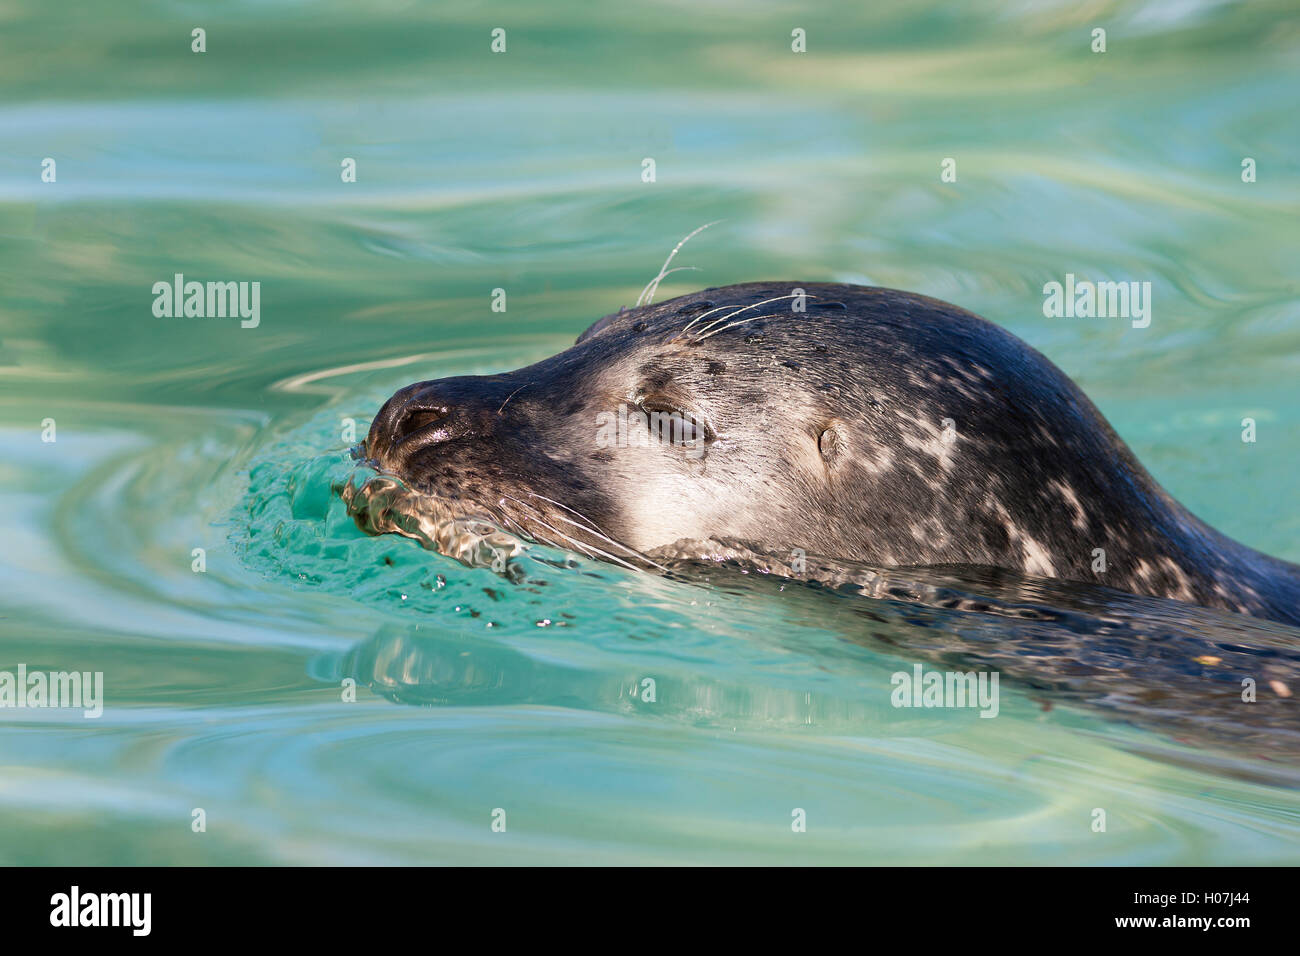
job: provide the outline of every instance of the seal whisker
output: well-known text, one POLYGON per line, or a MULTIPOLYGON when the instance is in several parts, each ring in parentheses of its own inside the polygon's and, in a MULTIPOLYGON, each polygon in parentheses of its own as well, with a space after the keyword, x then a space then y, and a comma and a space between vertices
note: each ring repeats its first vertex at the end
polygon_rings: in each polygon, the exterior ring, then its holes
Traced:
POLYGON ((732 307, 732 303, 727 305, 719 306, 702 313, 694 318, 670 339, 670 342, 675 341, 687 332, 697 322, 712 314, 732 307))
POLYGON ((590 556, 598 556, 606 558, 630 570, 641 570, 634 565, 617 556, 583 543, 564 533, 552 528, 552 530, 574 546, 582 550, 590 556))
POLYGON ((511 399, 521 391, 535 383, 531 382, 528 382, 513 391, 502 404, 497 411, 497 415, 500 416, 504 409, 511 399))
POLYGON ((531 496, 547 502, 563 509, 578 518, 588 523, 588 529, 597 532, 608 541, 614 542, 589 517, 562 503, 542 495, 537 494, 533 492, 527 492, 531 496))
MULTIPOLYGON (((510 495, 503 495, 502 497, 518 504, 523 510, 523 518, 526 520, 532 520, 554 532, 564 537, 564 533, 543 521, 540 513, 536 508, 521 500, 510 495)), ((517 526, 519 522, 515 522, 517 526)))
MULTIPOLYGON (((653 281, 657 282, 678 271, 700 271, 700 268, 695 266, 681 266, 665 270, 653 281)), ((658 289, 657 283, 651 291, 651 297, 658 289)), ((639 303, 647 305, 652 304, 649 302, 639 303)))
POLYGON ((592 534, 613 546, 620 548, 650 565, 665 571, 668 570, 640 552, 604 535, 599 534, 591 528, 568 519, 561 515, 555 515, 556 519, 572 524, 592 534))
POLYGON ((714 225, 725 220, 717 220, 700 226, 682 239, 669 254, 657 276, 644 288, 636 303, 639 306, 652 304, 654 295, 657 291, 658 285, 667 274, 666 270, 675 256, 686 243, 697 234, 714 225))
MULTIPOLYGON (((756 308, 762 305, 781 300, 796 298, 796 294, 792 293, 784 296, 780 296, 766 299, 748 306, 742 307, 730 313, 712 321, 708 325, 701 328, 700 332, 706 332, 710 328, 735 316, 745 311, 756 308)), ((804 296, 808 298, 817 298, 814 296, 804 296)))
POLYGON ((520 522, 507 516, 503 518, 503 523, 511 525, 517 530, 519 534, 526 538, 537 541, 560 550, 565 550, 563 546, 546 537, 526 529, 520 522))
MULTIPOLYGON (((545 496, 530 493, 531 496, 547 501, 569 512, 587 524, 571 520, 561 515, 556 515, 555 518, 578 527, 601 540, 654 567, 667 570, 639 551, 610 537, 598 528, 585 516, 573 509, 545 496)), ((536 509, 510 495, 502 496, 516 502, 536 514, 536 509)))
POLYGON ((652 304, 653 297, 657 292, 659 282, 668 276, 678 271, 700 271, 699 267, 691 266, 682 266, 662 271, 643 291, 636 304, 636 307, 652 304), (642 298, 646 296, 648 291, 649 299, 642 301, 642 298))
MULTIPOLYGON (((520 529, 521 533, 535 540, 561 550, 565 550, 564 546, 545 536, 526 529, 518 520, 510 519, 510 522, 520 529)), ((551 526, 532 513, 525 513, 522 518, 527 521, 533 521, 567 540, 567 536, 551 526)), ((592 556, 585 546, 574 540, 572 544, 585 554, 592 556)))
POLYGON ((703 341, 710 337, 728 329, 734 327, 764 318, 774 317, 778 317, 783 313, 773 313, 753 317, 737 321, 714 329, 706 334, 699 336, 695 341, 703 341))
POLYGON ((583 553, 591 557, 598 556, 604 557, 621 565, 631 570, 638 570, 635 566, 614 555, 572 537, 557 529, 533 515, 524 515, 525 518, 536 522, 559 536, 583 553))

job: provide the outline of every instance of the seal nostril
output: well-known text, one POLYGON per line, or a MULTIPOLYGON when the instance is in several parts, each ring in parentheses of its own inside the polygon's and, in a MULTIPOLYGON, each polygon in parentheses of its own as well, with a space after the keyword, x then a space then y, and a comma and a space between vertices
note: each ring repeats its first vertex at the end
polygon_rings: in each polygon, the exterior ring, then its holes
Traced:
POLYGON ((445 404, 411 400, 394 414, 388 433, 388 439, 393 450, 402 447, 412 448, 441 442, 456 437, 453 422, 452 408, 445 404))
POLYGON ((394 430, 398 438, 402 438, 422 430, 429 426, 445 420, 450 410, 444 406, 437 406, 404 410, 394 430))

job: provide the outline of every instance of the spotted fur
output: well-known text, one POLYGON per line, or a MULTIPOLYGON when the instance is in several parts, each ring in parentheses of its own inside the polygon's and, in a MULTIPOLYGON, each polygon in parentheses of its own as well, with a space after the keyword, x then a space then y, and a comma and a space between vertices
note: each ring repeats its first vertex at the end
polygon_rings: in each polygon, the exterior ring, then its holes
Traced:
POLYGON ((960 308, 916 294, 854 285, 765 282, 713 289, 612 314, 595 323, 566 351, 514 373, 419 382, 396 393, 375 418, 366 448, 381 469, 438 498, 462 501, 514 531, 566 547, 589 547, 626 557, 688 538, 746 541, 766 553, 802 551, 887 566, 978 565, 1085 582, 1300 624, 1300 569, 1234 542, 1194 517, 1154 481, 1083 393, 1050 361, 1010 333, 960 308), (597 416, 620 406, 677 408, 707 423, 702 455, 668 443, 597 448, 597 416), (806 290, 805 311, 792 311, 795 288, 806 290), (1096 570, 1096 549, 1104 550, 1105 570, 1096 570))

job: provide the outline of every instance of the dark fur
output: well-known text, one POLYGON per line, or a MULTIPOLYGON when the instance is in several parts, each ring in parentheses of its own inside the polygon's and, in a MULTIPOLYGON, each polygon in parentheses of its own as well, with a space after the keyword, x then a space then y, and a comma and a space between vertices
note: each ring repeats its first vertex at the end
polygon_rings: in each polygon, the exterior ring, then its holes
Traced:
POLYGON ((608 538, 643 551, 682 538, 728 538, 750 542, 759 550, 788 553, 791 549, 885 565, 977 564, 1082 581, 1300 624, 1300 568, 1240 545, 1195 518, 1159 487, 1080 390, 1045 357, 998 327, 947 303, 894 290, 832 284, 754 283, 710 290, 605 317, 562 354, 508 374, 425 381, 399 391, 376 415, 367 444, 370 456, 421 491, 467 502, 505 525, 554 543, 618 555, 608 538), (680 408, 709 422, 704 456, 691 458, 680 447, 596 448, 596 416, 624 404, 680 408), (741 308, 798 288, 807 290, 807 312, 791 312, 788 299, 738 314, 730 322, 765 316, 705 338, 695 336, 723 311, 681 334, 692 318, 717 305, 741 308), (943 442, 943 419, 952 419, 956 440, 943 442), (1097 548, 1105 550, 1106 571, 1092 571, 1097 548), (532 492, 563 503, 572 513, 528 495, 532 492), (605 537, 582 531, 574 511, 605 537), (533 516, 505 496, 525 500, 533 516))

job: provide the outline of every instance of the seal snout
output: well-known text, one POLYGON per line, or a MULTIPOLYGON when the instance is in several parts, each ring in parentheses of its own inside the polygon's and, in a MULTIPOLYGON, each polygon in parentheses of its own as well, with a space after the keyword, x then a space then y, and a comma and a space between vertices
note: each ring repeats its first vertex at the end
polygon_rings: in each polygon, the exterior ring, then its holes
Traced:
POLYGON ((432 393, 417 392, 403 397, 401 392, 387 403, 372 425, 367 445, 371 456, 383 462, 406 458, 413 450, 449 441, 469 433, 461 408, 432 393))
POLYGON ((481 389, 470 388, 458 380, 451 379, 416 384, 398 391, 383 407, 373 421, 367 440, 367 455, 396 472, 416 451, 460 439, 485 435, 491 429, 490 396, 477 394, 481 389))
POLYGON ((421 385, 417 384, 402 388, 386 401, 372 421, 365 444, 368 457, 377 461, 383 460, 392 446, 394 427, 408 401, 419 391, 421 385))

